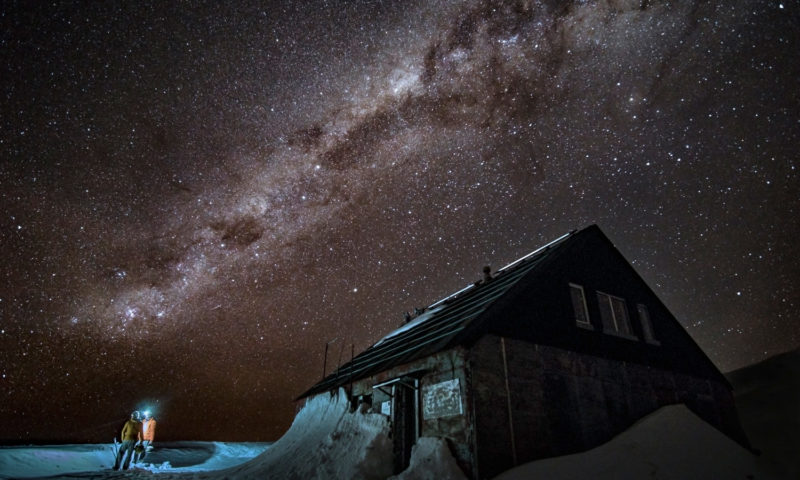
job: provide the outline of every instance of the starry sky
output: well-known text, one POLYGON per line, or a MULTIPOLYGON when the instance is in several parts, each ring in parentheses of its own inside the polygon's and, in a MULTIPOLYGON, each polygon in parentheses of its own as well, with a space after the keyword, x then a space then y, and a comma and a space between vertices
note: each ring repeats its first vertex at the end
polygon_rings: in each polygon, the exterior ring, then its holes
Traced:
POLYGON ((800 158, 800 5, 794 0, 634 1, 492 1, 134 1, 110 2, 2 2, 0 18, 0 442, 110 441, 133 408, 153 407, 162 439, 272 441, 288 428, 295 412, 294 398, 322 377, 326 342, 328 372, 403 323, 403 312, 427 305, 480 278, 484 264, 498 268, 573 229, 598 224, 720 369, 726 372, 800 346, 800 221, 800 158))

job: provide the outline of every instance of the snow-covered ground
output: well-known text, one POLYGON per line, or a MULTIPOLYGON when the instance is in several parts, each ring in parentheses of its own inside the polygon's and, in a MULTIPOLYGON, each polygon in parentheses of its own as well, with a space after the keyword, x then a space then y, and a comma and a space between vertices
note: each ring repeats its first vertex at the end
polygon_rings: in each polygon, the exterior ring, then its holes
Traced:
MULTIPOLYGON (((288 432, 273 445, 259 444, 192 442, 159 446, 135 472, 115 472, 108 469, 113 458, 110 445, 75 445, 0 448, 0 478, 24 478, 39 477, 101 480, 119 478, 238 480, 255 479, 332 479, 459 480, 464 478, 443 439, 421 438, 414 447, 410 467, 400 475, 391 478, 392 452, 388 417, 378 414, 352 413, 342 391, 337 396, 322 395, 310 400, 298 414, 288 432)), ((533 462, 504 473, 498 478, 504 480, 539 478, 556 479, 709 479, 796 479, 800 460, 797 454, 800 395, 800 352, 794 352, 742 371, 728 374, 736 390, 743 425, 753 445, 761 454, 750 452, 701 420, 682 404, 665 407, 642 419, 629 429, 605 444, 583 453, 533 462)))
MULTIPOLYGON (((47 447, 17 447, 0 449, 0 471, 5 478, 33 477, 110 479, 134 475, 138 478, 144 476, 165 480, 189 477, 195 479, 344 479, 444 480, 465 478, 452 457, 445 441, 437 438, 420 438, 414 448, 410 467, 400 475, 391 478, 391 444, 387 417, 377 414, 350 413, 345 396, 341 394, 329 399, 317 397, 299 412, 290 430, 274 445, 191 442, 166 446, 152 452, 146 464, 138 466, 134 474, 108 470, 112 457, 111 446, 71 445, 47 447)), ((704 422, 681 404, 660 409, 609 442, 588 452, 529 463, 500 475, 501 480, 544 478, 556 480, 645 478, 667 480, 702 479, 762 479, 781 478, 766 474, 757 463, 756 456, 704 422)))
MULTIPOLYGON (((113 444, 81 444, 76 445, 24 446, 0 447, 0 478, 25 478, 57 476, 79 472, 93 472, 110 471, 114 461, 113 444)), ((199 472, 223 469, 244 463, 262 453, 269 447, 270 443, 183 442, 170 442, 166 443, 156 443, 156 447, 149 453, 141 464, 132 465, 140 471, 145 470, 157 472, 199 472)))

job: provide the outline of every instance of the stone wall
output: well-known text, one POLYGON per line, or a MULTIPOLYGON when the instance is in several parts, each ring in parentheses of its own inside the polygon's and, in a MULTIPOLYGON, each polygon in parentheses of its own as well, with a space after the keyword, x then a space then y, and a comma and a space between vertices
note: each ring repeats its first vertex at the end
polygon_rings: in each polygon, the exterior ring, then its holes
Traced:
POLYGON ((473 431, 472 404, 468 377, 465 372, 465 349, 456 347, 410 363, 398 366, 374 376, 359 380, 353 383, 352 393, 356 399, 362 395, 371 395, 372 411, 380 413, 382 402, 391 402, 391 397, 386 393, 392 390, 388 385, 382 389, 375 389, 373 386, 408 375, 418 378, 419 384, 418 398, 420 407, 419 416, 420 436, 445 438, 459 467, 468 474, 474 469, 473 431), (443 407, 436 408, 426 407, 426 393, 429 401, 439 391, 452 393, 457 388, 457 398, 449 398, 450 404, 443 407))
POLYGON ((683 403, 708 422, 742 443, 747 443, 738 427, 731 392, 719 382, 623 361, 612 360, 517 340, 489 335, 480 340, 470 351, 468 364, 474 395, 478 478, 491 478, 510 467, 537 459, 584 451, 606 442, 644 416, 664 405, 683 403))

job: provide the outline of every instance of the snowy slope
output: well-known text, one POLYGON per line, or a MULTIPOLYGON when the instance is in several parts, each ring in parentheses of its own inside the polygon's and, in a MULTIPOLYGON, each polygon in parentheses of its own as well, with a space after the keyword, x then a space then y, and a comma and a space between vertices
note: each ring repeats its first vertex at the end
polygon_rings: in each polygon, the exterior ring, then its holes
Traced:
POLYGON ((275 479, 310 479, 314 478, 347 479, 384 479, 391 474, 392 458, 392 444, 388 435, 389 425, 387 417, 377 414, 350 413, 346 395, 340 390, 338 395, 329 398, 324 394, 311 398, 298 414, 288 432, 261 455, 243 465, 220 472, 219 477, 211 476, 198 478, 275 479))
POLYGON ((647 479, 659 480, 728 479, 754 480, 778 478, 759 470, 755 455, 703 421, 682 404, 662 408, 638 422, 629 429, 605 444, 583 453, 537 461, 518 467, 498 476, 497 480, 510 480, 539 478, 553 480, 594 480, 647 479))
POLYGON ((758 460, 761 467, 784 478, 800 479, 800 350, 794 350, 771 358, 755 365, 750 366, 725 374, 729 381, 733 384, 736 403, 742 425, 753 447, 762 452, 758 460))

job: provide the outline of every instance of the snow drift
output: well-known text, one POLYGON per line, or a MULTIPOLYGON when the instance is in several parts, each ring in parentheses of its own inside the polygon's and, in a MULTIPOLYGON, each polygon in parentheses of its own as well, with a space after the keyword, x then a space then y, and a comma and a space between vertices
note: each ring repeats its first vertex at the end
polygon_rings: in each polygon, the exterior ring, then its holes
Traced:
POLYGON ((466 478, 453 457, 445 440, 441 438, 423 437, 418 439, 413 447, 409 467, 399 475, 392 477, 388 480, 461 480, 466 478))
POLYGON ((552 480, 574 480, 593 479, 597 480, 638 479, 671 480, 708 479, 746 479, 757 480, 774 478, 758 467, 755 455, 698 417, 683 404, 664 407, 636 423, 629 429, 605 444, 583 453, 542 460, 523 465, 499 475, 496 480, 510 480, 540 478, 552 480))
POLYGON ((310 398, 297 415, 290 429, 264 453, 245 464, 217 473, 219 477, 242 479, 309 479, 313 478, 348 479, 385 479, 392 474, 392 445, 389 435, 389 418, 379 414, 350 412, 347 396, 342 389, 328 399, 325 394, 310 398))

